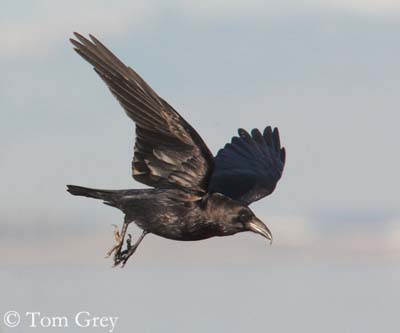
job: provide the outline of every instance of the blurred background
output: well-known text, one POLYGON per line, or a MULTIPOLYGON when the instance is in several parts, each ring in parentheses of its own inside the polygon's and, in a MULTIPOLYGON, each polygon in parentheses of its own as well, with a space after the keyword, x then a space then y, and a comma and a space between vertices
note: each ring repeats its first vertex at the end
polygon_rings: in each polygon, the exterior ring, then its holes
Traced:
MULTIPOLYGON (((68 315, 83 310, 99 315, 119 316, 116 332, 136 331, 197 332, 244 331, 307 332, 397 332, 400 291, 400 209, 398 192, 400 187, 399 124, 400 43, 400 2, 391 0, 331 0, 135 1, 71 0, 67 2, 2 0, 0 19, 0 221, 0 315, 9 310, 40 311, 48 315, 68 315), (74 53, 68 40, 74 31, 94 34, 125 62, 141 74, 147 82, 196 128, 215 154, 235 134, 237 128, 278 126, 288 154, 285 172, 273 195, 251 206, 275 234, 272 247, 260 237, 249 233, 198 242, 176 242, 149 235, 125 269, 110 269, 111 261, 102 258, 113 243, 111 223, 122 224, 123 214, 97 201, 70 196, 65 190, 65 183, 112 189, 145 187, 130 178, 135 128, 104 85, 84 60, 74 53)), ((13 331, 0 323, 0 332, 13 331)), ((140 231, 131 225, 131 232, 138 237, 140 231)))

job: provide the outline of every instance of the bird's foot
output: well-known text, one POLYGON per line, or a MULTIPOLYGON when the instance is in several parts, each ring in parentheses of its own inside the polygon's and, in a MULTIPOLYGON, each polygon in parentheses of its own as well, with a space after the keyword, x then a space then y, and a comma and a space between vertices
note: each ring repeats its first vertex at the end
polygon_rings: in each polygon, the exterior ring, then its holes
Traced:
POLYGON ((118 256, 117 257, 117 253, 114 257, 114 267, 121 265, 121 268, 123 268, 127 262, 130 257, 134 254, 138 246, 141 242, 147 233, 147 231, 143 231, 142 235, 139 238, 136 242, 136 243, 132 245, 131 240, 132 242, 132 238, 131 234, 128 234, 128 237, 126 241, 127 248, 123 251, 122 250, 118 256))
POLYGON ((121 264, 121 268, 123 268, 129 258, 134 252, 136 250, 137 246, 136 244, 132 246, 132 235, 128 233, 128 236, 126 240, 126 249, 115 254, 114 259, 114 267, 115 267, 121 264))
POLYGON ((119 255, 121 253, 121 249, 123 244, 124 237, 121 234, 117 225, 113 224, 112 225, 114 228, 114 236, 116 243, 107 253, 105 257, 106 258, 110 257, 115 251, 115 256, 119 255))

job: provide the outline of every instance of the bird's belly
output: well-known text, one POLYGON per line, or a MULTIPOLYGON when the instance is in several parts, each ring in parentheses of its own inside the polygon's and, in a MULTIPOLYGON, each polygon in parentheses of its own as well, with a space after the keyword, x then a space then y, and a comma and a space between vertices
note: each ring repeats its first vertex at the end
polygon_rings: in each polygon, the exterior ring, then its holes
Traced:
POLYGON ((197 203, 193 202, 180 201, 167 191, 161 193, 145 199, 141 199, 135 198, 126 205, 127 218, 135 223, 142 229, 164 238, 175 240, 190 241, 206 239, 211 237, 220 235, 220 231, 214 224, 207 220, 202 210, 197 203))
POLYGON ((215 226, 212 225, 204 221, 190 221, 183 219, 179 219, 171 220, 169 219, 165 220, 161 218, 158 221, 147 226, 146 230, 161 237, 173 240, 186 241, 193 241, 207 239, 215 236, 219 236, 221 230, 216 230, 215 226))
POLYGON ((151 232, 161 237, 173 240, 182 241, 195 241, 207 239, 218 235, 210 233, 211 232, 205 231, 200 231, 196 233, 178 232, 170 232, 172 231, 163 232, 159 230, 155 231, 157 232, 151 232))

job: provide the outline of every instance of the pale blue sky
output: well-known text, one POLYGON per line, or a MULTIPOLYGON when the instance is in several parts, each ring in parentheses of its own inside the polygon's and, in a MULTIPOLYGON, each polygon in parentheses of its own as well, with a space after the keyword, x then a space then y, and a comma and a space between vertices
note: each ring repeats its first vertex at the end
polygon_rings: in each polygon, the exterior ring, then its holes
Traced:
POLYGON ((1 229, 2 238, 10 239, 18 236, 31 241, 56 236, 59 229, 65 234, 90 233, 98 226, 108 230, 110 223, 121 221, 119 213, 92 201, 68 196, 63 187, 68 183, 107 188, 143 187, 130 178, 130 165, 134 136, 133 125, 87 63, 73 52, 68 40, 74 30, 96 35, 128 64, 134 68, 198 130, 214 153, 235 134, 238 127, 250 128, 271 125, 280 127, 282 141, 288 152, 287 165, 276 192, 270 197, 255 204, 254 209, 269 225, 279 240, 314 239, 349 238, 349 243, 362 232, 365 246, 375 237, 384 248, 397 249, 400 232, 400 214, 398 196, 400 160, 396 147, 399 137, 398 91, 400 72, 398 64, 400 49, 398 42, 400 7, 396 2, 350 1, 232 1, 180 1, 162 2, 157 0, 145 2, 70 1, 66 3, 47 1, 30 1, 21 6, 19 2, 6 1, 1 16, 0 36, 2 41, 0 91, 0 139, 2 185, 0 191, 2 224, 1 229))
MULTIPOLYGON (((398 198, 400 159, 397 147, 399 142, 400 24, 400 2, 391 0, 235 0, 111 1, 107 0, 27 1, 2 0, 0 16, 0 222, 0 332, 15 331, 4 327, 1 318, 6 311, 39 311, 48 316, 72 316, 78 311, 121 317, 115 332, 291 332, 398 332, 400 240, 400 207, 398 198), (135 128, 89 65, 74 53, 68 41, 74 31, 95 34, 123 60, 135 69, 197 129, 214 153, 234 135, 238 127, 278 126, 287 152, 287 166, 275 193, 251 207, 268 224, 275 237, 271 247, 259 236, 249 233, 197 242, 176 242, 149 235, 124 270, 111 270, 103 256, 113 242, 111 224, 123 222, 121 213, 93 200, 69 196, 64 187, 69 183, 104 188, 139 188, 144 186, 131 180, 130 171, 135 128)), ((29 331, 24 320, 19 331, 29 331)), ((67 332, 82 332, 73 327, 67 332)))

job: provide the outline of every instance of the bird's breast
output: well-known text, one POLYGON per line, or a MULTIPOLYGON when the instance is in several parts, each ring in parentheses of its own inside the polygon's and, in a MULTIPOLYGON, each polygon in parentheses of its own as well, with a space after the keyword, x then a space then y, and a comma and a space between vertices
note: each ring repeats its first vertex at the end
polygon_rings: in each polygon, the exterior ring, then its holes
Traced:
POLYGON ((221 231, 218 225, 202 218, 202 217, 191 212, 190 214, 178 214, 170 213, 160 214, 157 219, 152 224, 147 226, 147 230, 157 235, 168 239, 186 241, 192 241, 206 239, 212 237, 221 235, 221 231))

